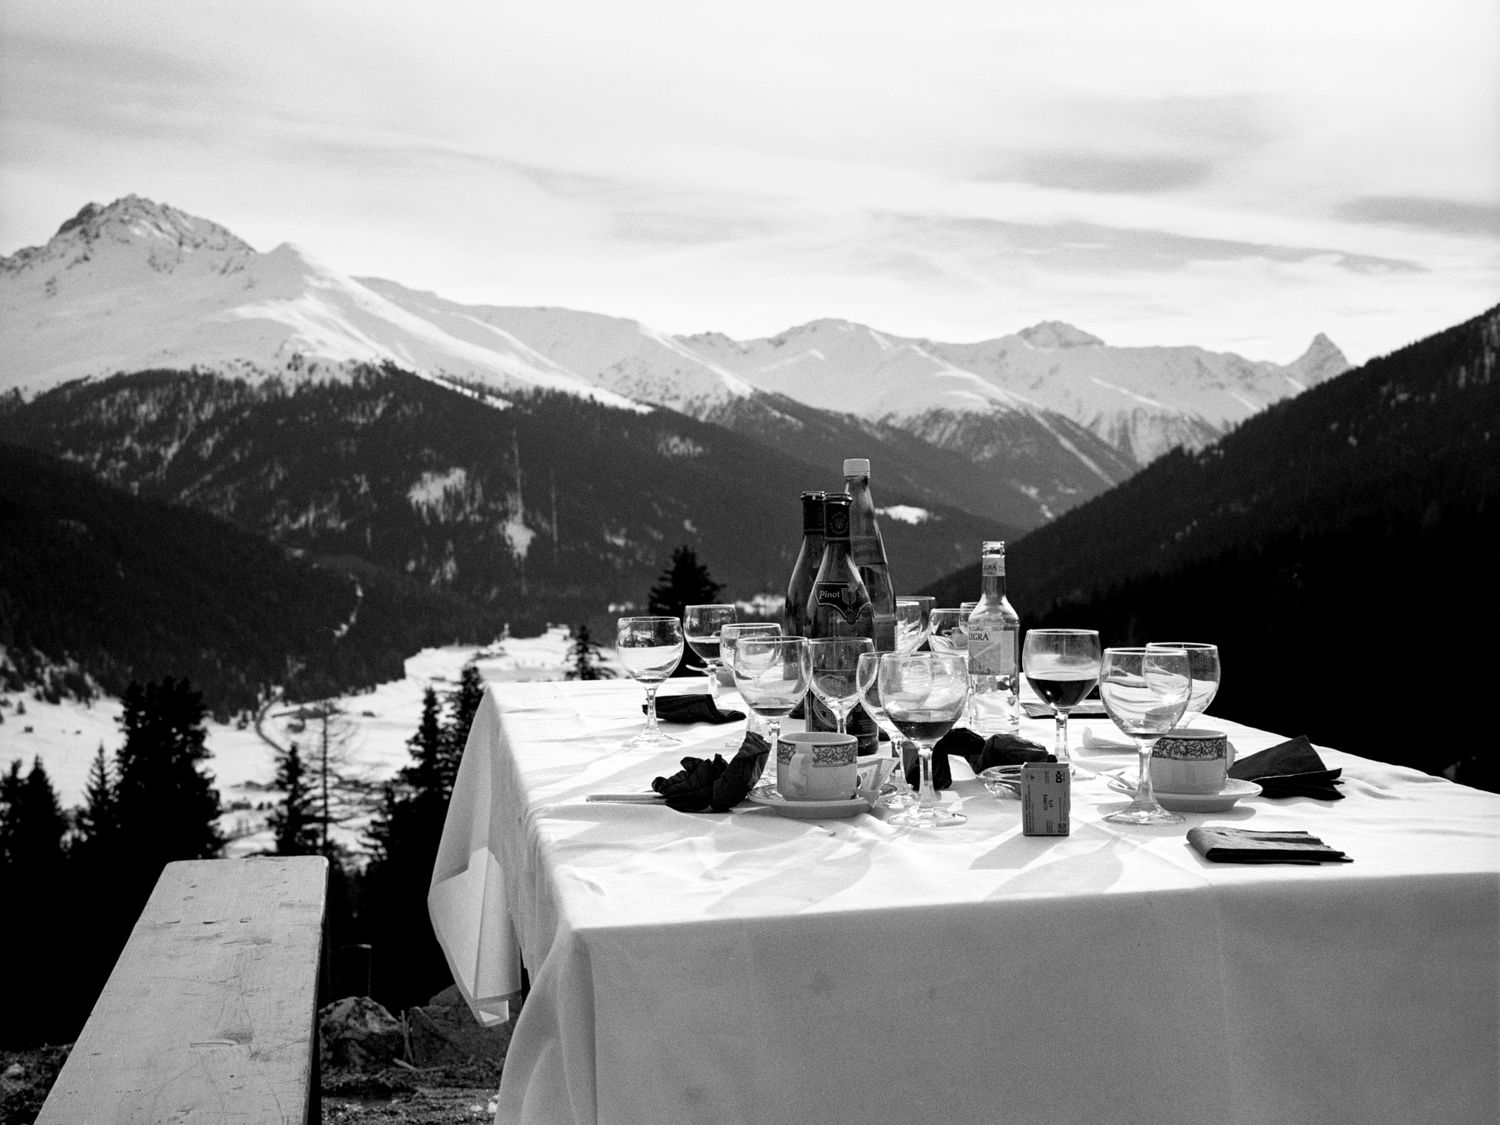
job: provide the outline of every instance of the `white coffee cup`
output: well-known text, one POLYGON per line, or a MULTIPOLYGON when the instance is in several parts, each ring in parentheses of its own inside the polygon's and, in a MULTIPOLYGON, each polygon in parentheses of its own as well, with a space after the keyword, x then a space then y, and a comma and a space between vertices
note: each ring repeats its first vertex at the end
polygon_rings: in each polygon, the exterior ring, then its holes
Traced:
POLYGON ((854 735, 823 731, 805 731, 782 733, 777 745, 776 764, 777 791, 787 801, 819 801, 848 799, 853 796, 858 784, 857 741, 854 735))
POLYGON ((1220 792, 1225 785, 1228 767, 1233 763, 1233 749, 1224 733, 1205 729, 1179 728, 1161 737, 1155 745, 1150 760, 1150 775, 1153 788, 1166 793, 1191 794, 1211 794, 1220 792))

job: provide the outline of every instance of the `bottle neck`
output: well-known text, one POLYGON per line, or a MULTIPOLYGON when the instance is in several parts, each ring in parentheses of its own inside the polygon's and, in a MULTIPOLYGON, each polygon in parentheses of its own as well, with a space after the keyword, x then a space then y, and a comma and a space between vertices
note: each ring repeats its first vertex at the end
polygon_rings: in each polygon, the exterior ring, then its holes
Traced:
POLYGON ((1006 561, 1003 554, 995 555, 987 555, 981 558, 981 576, 982 596, 985 601, 998 601, 1006 597, 1006 561))

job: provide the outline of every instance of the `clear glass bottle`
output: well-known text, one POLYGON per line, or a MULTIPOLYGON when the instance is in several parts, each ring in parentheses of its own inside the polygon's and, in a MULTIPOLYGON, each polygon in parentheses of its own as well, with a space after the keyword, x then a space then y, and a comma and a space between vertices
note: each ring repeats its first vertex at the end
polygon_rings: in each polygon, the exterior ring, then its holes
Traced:
MULTIPOLYGON (((875 624, 874 609, 850 550, 850 515, 851 497, 835 493, 825 498, 825 539, 824 552, 807 606, 808 637, 873 637, 875 624)), ((846 731, 856 736, 860 756, 877 752, 879 731, 863 707, 857 707, 846 722, 846 731)), ((836 716, 810 692, 804 703, 808 730, 836 730, 836 716)))
POLYGON ((850 550, 872 604, 874 619, 873 641, 877 652, 893 652, 895 648, 895 597, 887 557, 879 527, 870 487, 870 461, 863 458, 848 458, 843 463, 846 493, 850 496, 850 550))
POLYGON ((970 727, 980 734, 1015 733, 1020 724, 1019 687, 1019 617, 1007 598, 1005 546, 1004 541, 986 541, 982 544, 981 561, 982 595, 968 619, 968 662, 971 690, 970 727))

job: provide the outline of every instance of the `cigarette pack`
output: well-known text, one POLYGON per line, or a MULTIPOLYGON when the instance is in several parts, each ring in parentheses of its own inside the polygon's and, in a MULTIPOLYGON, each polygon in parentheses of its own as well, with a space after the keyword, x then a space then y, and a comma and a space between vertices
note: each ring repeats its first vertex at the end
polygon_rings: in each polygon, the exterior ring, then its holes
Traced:
POLYGON ((1070 793, 1070 773, 1067 763, 1028 763, 1023 766, 1021 779, 1022 823, 1024 835, 1069 835, 1070 793))

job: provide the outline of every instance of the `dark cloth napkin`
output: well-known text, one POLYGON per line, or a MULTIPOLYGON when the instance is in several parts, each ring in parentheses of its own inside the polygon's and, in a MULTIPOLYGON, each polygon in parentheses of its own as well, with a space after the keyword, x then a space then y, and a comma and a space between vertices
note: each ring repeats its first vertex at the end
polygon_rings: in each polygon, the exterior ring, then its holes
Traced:
POLYGON ((1228 771, 1228 777, 1254 782, 1261 787, 1263 796, 1270 798, 1305 796, 1323 800, 1340 800, 1345 796, 1336 787, 1342 769, 1328 769, 1305 736, 1299 736, 1235 762, 1228 771))
POLYGON ((761 775, 769 756, 769 745, 763 736, 748 732, 733 759, 727 762, 717 753, 712 760, 687 757, 680 760, 681 770, 670 777, 656 777, 650 787, 663 796, 668 807, 682 812, 725 811, 742 802, 761 775))
POLYGON ((1190 829, 1187 834, 1190 844, 1208 860, 1218 862, 1261 864, 1268 863, 1316 864, 1330 862, 1352 862, 1351 857, 1326 845, 1318 838, 1305 831, 1255 831, 1233 827, 1204 825, 1190 829))
MULTIPOLYGON (((951 788, 952 780, 949 754, 957 754, 968 762, 976 775, 982 770, 1001 765, 1016 765, 1037 761, 1055 761, 1055 757, 1039 744, 1013 735, 1000 734, 984 737, 966 728, 955 728, 938 740, 933 751, 933 784, 936 789, 951 788)), ((920 763, 913 757, 913 761, 904 764, 907 781, 914 789, 920 782, 920 763)))
POLYGON ((744 720, 745 714, 741 711, 719 708, 714 698, 705 693, 658 697, 656 703, 658 721, 678 723, 695 723, 702 722, 720 724, 744 720))

